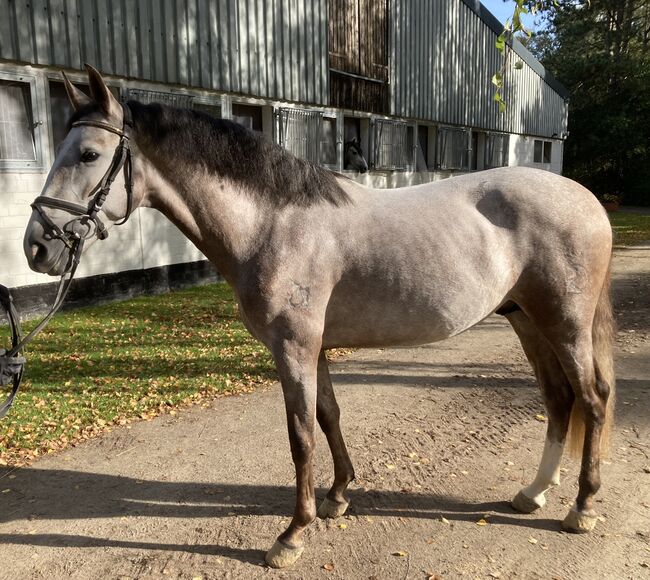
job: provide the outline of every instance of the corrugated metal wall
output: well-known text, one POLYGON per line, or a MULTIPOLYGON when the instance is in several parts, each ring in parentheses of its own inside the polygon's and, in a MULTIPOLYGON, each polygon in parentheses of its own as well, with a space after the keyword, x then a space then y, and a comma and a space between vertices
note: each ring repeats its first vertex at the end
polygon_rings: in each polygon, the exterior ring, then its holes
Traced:
POLYGON ((91 63, 105 73, 142 79, 317 104, 328 104, 327 0, 0 0, 0 58, 28 63, 80 69, 84 62, 91 63))
MULTIPOLYGON (((0 59, 78 69, 87 61, 108 74, 321 105, 330 103, 328 49, 328 0, 0 0, 0 59)), ((513 66, 521 58, 509 49, 507 112, 501 115, 492 99, 494 91, 490 76, 500 68, 500 56, 495 47, 496 29, 478 15, 483 9, 477 0, 390 0, 390 113, 399 116, 487 129, 545 136, 561 135, 566 129, 567 106, 562 96, 540 77, 541 66, 528 58, 537 72, 526 62, 519 71, 513 66)))
POLYGON ((495 47, 496 34, 464 1, 430 0, 426 2, 413 2, 409 0, 391 0, 391 17, 395 25, 391 27, 392 49, 391 77, 393 84, 391 95, 391 111, 393 115, 508 132, 546 136, 561 136, 566 129, 567 104, 564 99, 526 63, 522 61, 523 68, 515 69, 515 63, 521 60, 515 52, 508 48, 507 89, 505 96, 508 106, 505 114, 499 113, 497 104, 493 102, 494 87, 491 82, 491 75, 501 67, 501 56, 495 47))

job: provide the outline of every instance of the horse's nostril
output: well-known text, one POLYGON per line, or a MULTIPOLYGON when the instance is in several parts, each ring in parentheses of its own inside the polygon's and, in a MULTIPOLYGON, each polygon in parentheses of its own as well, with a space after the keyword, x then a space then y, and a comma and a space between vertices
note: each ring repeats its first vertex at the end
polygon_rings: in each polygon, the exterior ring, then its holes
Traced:
POLYGON ((32 243, 30 247, 32 260, 36 260, 40 254, 41 256, 47 252, 45 247, 42 244, 38 243, 32 243))

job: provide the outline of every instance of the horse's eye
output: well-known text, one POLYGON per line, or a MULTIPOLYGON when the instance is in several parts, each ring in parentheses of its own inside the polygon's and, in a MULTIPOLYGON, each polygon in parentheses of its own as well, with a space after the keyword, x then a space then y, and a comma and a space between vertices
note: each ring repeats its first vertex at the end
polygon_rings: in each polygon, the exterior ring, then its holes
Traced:
POLYGON ((89 163, 93 162, 98 159, 99 155, 99 154, 93 151, 85 151, 81 156, 81 161, 85 163, 89 163))

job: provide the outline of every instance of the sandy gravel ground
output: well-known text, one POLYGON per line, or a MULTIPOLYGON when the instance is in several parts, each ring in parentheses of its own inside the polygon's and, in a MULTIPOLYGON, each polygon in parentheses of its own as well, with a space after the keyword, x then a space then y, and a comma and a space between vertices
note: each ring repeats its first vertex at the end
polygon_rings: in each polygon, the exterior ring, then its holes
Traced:
MULTIPOLYGON (((535 418, 545 410, 515 335, 504 320, 496 317, 447 342, 418 348, 359 351, 333 368, 334 381, 343 415, 343 428, 358 476, 351 488, 350 514, 335 521, 317 521, 308 532, 308 546, 302 559, 290 570, 276 572, 263 566, 263 555, 286 524, 293 505, 294 478, 279 387, 231 398, 124 428, 18 471, 0 470, 0 577, 9 579, 188 578, 358 578, 362 579, 477 578, 650 578, 650 247, 617 251, 615 259, 615 300, 620 328, 617 342, 618 416, 611 457, 603 467, 603 487, 597 498, 601 520, 592 535, 576 536, 560 532, 560 522, 576 494, 577 462, 566 459, 562 486, 550 491, 546 508, 532 515, 518 515, 509 506, 509 499, 534 476, 542 448, 546 424, 535 418)), ((322 498, 331 478, 331 463, 323 436, 319 435, 315 477, 322 498)))

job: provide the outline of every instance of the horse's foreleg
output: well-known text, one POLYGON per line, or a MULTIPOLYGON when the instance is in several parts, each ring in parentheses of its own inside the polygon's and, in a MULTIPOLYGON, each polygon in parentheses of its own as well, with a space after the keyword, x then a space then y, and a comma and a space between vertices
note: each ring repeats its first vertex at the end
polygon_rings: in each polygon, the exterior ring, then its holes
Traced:
POLYGON ((300 556, 304 548, 303 535, 304 530, 316 517, 312 459, 314 450, 314 432, 316 412, 317 384, 317 359, 320 348, 306 348, 285 342, 274 355, 284 395, 291 451, 296 471, 297 494, 294 515, 289 527, 282 533, 266 556, 266 563, 275 568, 282 568, 292 565, 300 556))
POLYGON ((325 351, 321 351, 318 362, 318 372, 317 419, 320 426, 327 438, 332 455, 334 466, 334 482, 318 509, 318 516, 322 518, 333 517, 338 517, 344 514, 349 504, 348 500, 345 496, 345 492, 349 484, 354 478, 354 471, 340 428, 340 411, 334 393, 329 372, 325 351))
POLYGON ((541 389, 549 418, 544 449, 536 477, 531 484, 519 491, 512 501, 513 508, 521 512, 530 513, 544 506, 546 502, 545 494, 552 487, 560 484, 560 464, 563 453, 574 396, 564 370, 546 338, 541 334, 526 315, 521 310, 506 316, 519 337, 527 357, 532 366, 541 389))

